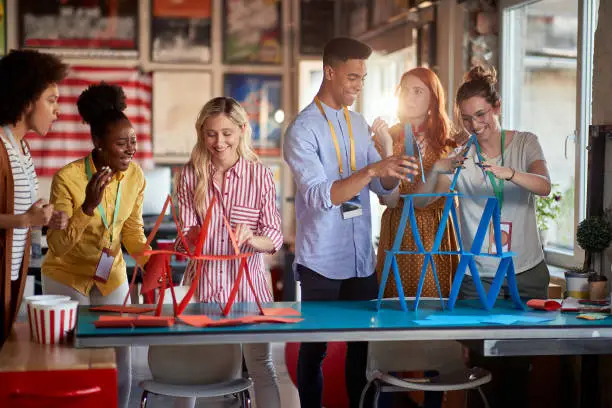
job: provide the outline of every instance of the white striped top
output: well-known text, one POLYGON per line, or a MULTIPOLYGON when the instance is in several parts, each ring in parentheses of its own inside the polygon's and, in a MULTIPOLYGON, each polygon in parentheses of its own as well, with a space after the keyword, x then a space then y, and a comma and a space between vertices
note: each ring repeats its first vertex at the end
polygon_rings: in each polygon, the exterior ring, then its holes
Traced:
MULTIPOLYGON (((213 181, 214 167, 210 166, 210 187, 207 201, 212 202, 213 195, 218 199, 212 213, 207 241, 204 246, 203 253, 214 255, 226 255, 235 253, 221 214, 224 212, 232 228, 235 229, 237 224, 249 225, 255 236, 265 236, 271 239, 276 250, 280 249, 283 239, 281 228, 281 218, 276 205, 276 193, 272 172, 262 164, 248 161, 241 158, 233 167, 225 172, 224 191, 213 181)), ((184 283, 188 284, 194 279, 196 269, 205 265, 197 291, 200 301, 226 303, 238 273, 240 261, 190 261, 185 272, 184 283)), ((182 170, 177 188, 180 225, 185 234, 194 226, 202 226, 202 221, 194 208, 194 197, 197 181, 192 165, 188 163, 182 170)), ((266 278, 263 254, 257 253, 247 259, 249 269, 258 298, 263 302, 272 301, 272 297, 266 278)), ((235 302, 251 302, 255 300, 244 275, 235 302)), ((241 252, 255 252, 250 246, 244 244, 240 247, 241 252)), ((182 250, 180 241, 177 237, 177 249, 182 250)))
MULTIPOLYGON (((33 203, 30 180, 34 182, 34 187, 36 194, 38 191, 38 182, 30 152, 25 142, 21 141, 25 154, 23 157, 23 167, 20 158, 20 154, 5 137, 0 137, 6 148, 11 166, 14 183, 14 214, 19 215, 27 212, 33 203)), ((12 260, 11 271, 11 280, 18 280, 19 274, 24 254, 28 228, 14 228, 11 259, 12 260)))

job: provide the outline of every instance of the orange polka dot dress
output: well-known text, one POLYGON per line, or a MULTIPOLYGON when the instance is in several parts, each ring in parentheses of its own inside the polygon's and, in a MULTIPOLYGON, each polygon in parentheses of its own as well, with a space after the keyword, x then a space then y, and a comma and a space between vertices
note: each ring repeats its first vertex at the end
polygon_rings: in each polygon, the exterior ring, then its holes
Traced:
MULTIPOLYGON (((390 250, 395 239, 401 216, 403 205, 403 198, 395 208, 387 208, 383 213, 381 221, 381 228, 377 254, 376 271, 380 282, 385 260, 386 250, 390 250)), ((425 208, 415 208, 415 216, 421 239, 425 249, 431 249, 442 217, 444 203, 444 199, 438 199, 425 208)), ((415 296, 424 259, 424 255, 397 255, 397 261, 405 296, 415 296)), ((449 294, 453 276, 459 261, 459 257, 455 255, 435 255, 434 260, 442 294, 446 298, 449 294)), ((440 251, 458 251, 458 244, 452 220, 449 216, 448 224, 443 237, 440 251)), ((430 266, 428 268, 421 295, 423 297, 438 297, 438 293, 430 266)), ((404 150, 404 141, 403 132, 400 126, 395 126, 390 130, 394 141, 393 150, 395 154, 401 154, 404 150)), ((439 157, 435 152, 425 146, 422 150, 424 171, 427 175, 439 157)), ((401 251, 416 251, 416 246, 408 223, 401 244, 401 251)), ((401 195, 414 193, 421 182, 420 174, 415 177, 415 183, 402 181, 399 187, 401 195)), ((397 287, 391 269, 384 293, 385 297, 398 297, 397 287)))

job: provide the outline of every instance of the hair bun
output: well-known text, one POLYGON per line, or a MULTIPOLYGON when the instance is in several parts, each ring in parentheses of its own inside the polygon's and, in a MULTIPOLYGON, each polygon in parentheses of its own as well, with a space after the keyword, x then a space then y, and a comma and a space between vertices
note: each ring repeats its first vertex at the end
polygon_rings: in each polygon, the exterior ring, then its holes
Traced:
POLYGON ((79 113, 85 122, 91 125, 110 111, 122 112, 127 108, 125 92, 117 85, 102 82, 98 84, 90 85, 86 90, 82 92, 77 101, 77 105, 79 113))
POLYGON ((464 78, 464 82, 479 81, 483 81, 493 86, 497 83, 497 73, 494 67, 490 66, 489 67, 485 67, 478 65, 473 67, 470 71, 466 73, 464 78))

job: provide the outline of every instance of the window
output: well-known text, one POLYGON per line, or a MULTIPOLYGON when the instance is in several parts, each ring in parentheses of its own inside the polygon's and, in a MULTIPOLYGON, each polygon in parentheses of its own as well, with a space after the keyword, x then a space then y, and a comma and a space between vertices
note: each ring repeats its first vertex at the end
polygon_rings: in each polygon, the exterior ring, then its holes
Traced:
POLYGON ((575 231, 577 224, 585 215, 586 160, 585 148, 590 120, 593 39, 596 22, 597 0, 587 0, 580 2, 573 0, 546 0, 523 2, 507 0, 502 5, 502 124, 504 128, 529 131, 537 135, 543 148, 553 183, 562 194, 561 213, 557 219, 548 223, 546 250, 548 263, 560 266, 572 266, 580 263, 582 254, 575 242, 575 231))

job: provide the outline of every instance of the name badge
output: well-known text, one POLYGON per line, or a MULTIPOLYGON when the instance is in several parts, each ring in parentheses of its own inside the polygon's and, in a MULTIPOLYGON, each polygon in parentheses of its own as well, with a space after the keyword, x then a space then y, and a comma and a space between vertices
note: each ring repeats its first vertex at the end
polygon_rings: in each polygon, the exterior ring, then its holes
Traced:
POLYGON ((106 283, 109 277, 115 258, 111 253, 109 248, 103 248, 101 254, 96 270, 94 277, 94 280, 104 283, 106 283))
MULTIPOLYGON (((502 252, 510 252, 512 247, 511 248, 512 236, 512 222, 500 222, 501 237, 502 245, 502 252)), ((494 232, 492 224, 491 223, 489 231, 489 253, 493 254, 497 254, 494 232)))
POLYGON ((359 194, 341 205, 341 210, 343 219, 350 219, 356 217, 361 216, 363 212, 362 207, 362 203, 361 205, 359 194))

